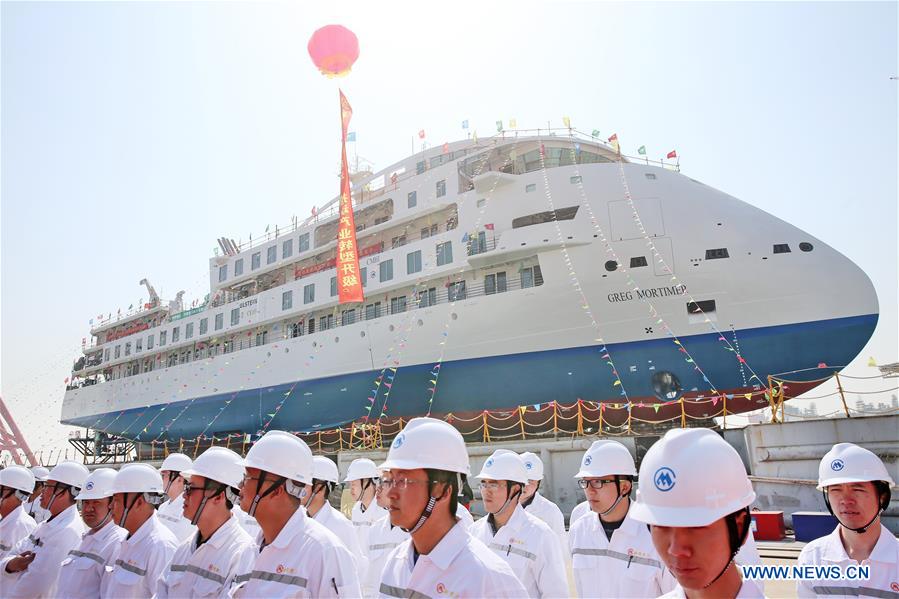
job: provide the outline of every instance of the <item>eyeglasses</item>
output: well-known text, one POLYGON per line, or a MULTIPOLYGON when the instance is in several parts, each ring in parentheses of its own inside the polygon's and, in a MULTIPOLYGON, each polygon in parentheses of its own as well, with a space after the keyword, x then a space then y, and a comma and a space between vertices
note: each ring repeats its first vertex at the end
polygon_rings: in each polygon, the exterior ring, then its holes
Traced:
POLYGON ((481 490, 495 491, 499 489, 502 483, 495 481, 488 481, 490 482, 481 481, 478 485, 481 490))
POLYGON ((588 486, 596 490, 600 490, 604 485, 608 484, 612 484, 616 481, 612 480, 592 479, 580 479, 576 482, 581 489, 586 489, 588 486))
POLYGON ((380 490, 388 490, 393 488, 399 490, 405 490, 409 485, 416 484, 426 484, 432 482, 436 482, 438 481, 421 480, 417 480, 405 478, 398 478, 394 479, 381 479, 377 484, 377 488, 380 490))
POLYGON ((182 491, 183 497, 188 498, 194 490, 202 491, 205 490, 205 486, 197 486, 185 485, 182 491))

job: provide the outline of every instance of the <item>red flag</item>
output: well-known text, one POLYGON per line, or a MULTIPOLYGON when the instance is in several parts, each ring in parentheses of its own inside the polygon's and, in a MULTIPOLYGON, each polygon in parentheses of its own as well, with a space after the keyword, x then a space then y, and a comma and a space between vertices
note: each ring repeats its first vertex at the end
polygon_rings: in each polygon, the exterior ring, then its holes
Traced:
POLYGON ((418 132, 418 135, 420 139, 424 139, 425 137, 425 132, 423 129, 418 132))
POLYGON ((610 137, 608 139, 609 142, 616 141, 618 140, 617 134, 618 133, 614 134, 610 137))
POLYGON ((677 158, 676 150, 672 150, 666 156, 668 159, 677 158))
POLYGON ((340 214, 337 235, 337 257, 336 261, 337 271, 339 303, 360 302, 364 301, 364 297, 360 277, 358 252, 346 151, 346 139, 348 126, 352 115, 352 110, 344 94, 340 90, 341 117, 342 121, 341 181, 339 206, 340 214))
POLYGON ((445 154, 449 152, 449 148, 448 143, 444 143, 443 146, 442 152, 445 154))
POLYGON ((484 228, 487 230, 494 230, 494 224, 492 223, 488 223, 484 225, 484 228))

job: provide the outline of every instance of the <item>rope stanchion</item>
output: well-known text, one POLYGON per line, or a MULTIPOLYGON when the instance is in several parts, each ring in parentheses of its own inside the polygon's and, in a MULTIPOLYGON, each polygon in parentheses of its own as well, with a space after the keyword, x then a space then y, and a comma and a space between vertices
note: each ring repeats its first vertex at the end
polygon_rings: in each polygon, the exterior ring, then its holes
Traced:
POLYGON ((845 396, 844 391, 842 387, 838 373, 834 372, 834 378, 836 382, 841 400, 847 419, 852 417, 849 410, 845 400, 845 396))
POLYGON ((519 422, 521 433, 521 439, 526 441, 526 435, 524 419, 524 412, 527 408, 519 408, 519 422))
POLYGON ((487 413, 485 410, 483 413, 483 442, 490 442, 490 437, 488 424, 487 419, 487 413))
POLYGON ((559 432, 558 425, 558 411, 557 409, 558 405, 555 399, 552 403, 553 407, 553 433, 556 434, 559 432))
POLYGON ((686 428, 686 416, 685 405, 682 397, 679 401, 679 402, 681 406, 681 428, 686 428))
POLYGON ((576 434, 582 436, 584 433, 583 421, 582 404, 580 398, 577 403, 577 425, 576 434))

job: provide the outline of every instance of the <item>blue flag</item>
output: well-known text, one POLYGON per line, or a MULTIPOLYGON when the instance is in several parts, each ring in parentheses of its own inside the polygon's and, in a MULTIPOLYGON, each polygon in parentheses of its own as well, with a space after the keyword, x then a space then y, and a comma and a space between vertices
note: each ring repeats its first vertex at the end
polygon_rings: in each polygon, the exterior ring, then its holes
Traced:
POLYGON ((347 135, 346 141, 349 142, 355 142, 356 140, 356 133, 354 132, 348 132, 347 135))
POLYGON ((469 122, 467 119, 462 121, 462 128, 464 129, 468 129, 469 127, 469 122))

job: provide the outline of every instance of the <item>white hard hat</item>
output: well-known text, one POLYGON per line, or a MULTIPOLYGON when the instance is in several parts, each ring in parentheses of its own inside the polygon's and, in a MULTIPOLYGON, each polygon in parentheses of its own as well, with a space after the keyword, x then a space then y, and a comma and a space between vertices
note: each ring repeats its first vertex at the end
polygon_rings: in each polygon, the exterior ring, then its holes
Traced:
POLYGON ((641 482, 636 499, 629 512, 634 519, 652 525, 679 527, 699 527, 708 525, 751 504, 756 497, 742 461, 736 451, 717 434, 707 429, 671 429, 648 450, 641 464, 639 477, 641 482))
POLYGON ((500 481, 509 481, 527 484, 528 480, 528 474, 524 463, 520 456, 513 452, 505 452, 498 450, 491 455, 486 461, 481 471, 475 478, 488 479, 500 481))
POLYGON ((117 474, 113 482, 112 493, 144 493, 163 494, 164 490, 162 478, 157 470, 146 464, 132 464, 122 468, 117 474))
POLYGON ((197 476, 235 488, 239 487, 244 477, 245 471, 242 457, 235 452, 225 447, 213 446, 204 451, 193 463, 190 468, 181 472, 182 476, 188 477, 197 476))
POLYGON ((379 468, 383 470, 390 469, 433 469, 470 475, 470 464, 464 440, 460 432, 447 422, 431 418, 412 418, 392 443, 386 460, 379 468))
POLYGON ((312 453, 306 443, 294 435, 281 431, 269 431, 253 445, 247 454, 244 463, 245 467, 254 468, 301 483, 311 484, 313 476, 313 458, 312 453))
POLYGON ((525 452, 520 454, 528 474, 528 479, 533 480, 542 481, 544 477, 544 466, 542 461, 539 456, 532 452, 525 452))
POLYGON ((637 472, 633 458, 627 448, 618 441, 608 440, 596 440, 584 454, 579 471, 573 478, 601 477, 615 475, 637 476, 637 472))
POLYGON ((840 443, 834 445, 830 451, 823 457, 819 465, 819 481, 817 487, 820 491, 828 486, 847 483, 883 481, 892 486, 896 486, 884 464, 873 452, 852 443, 840 443))
MULTIPOLYGON (((335 483, 339 483, 339 475, 337 467, 333 460, 323 456, 313 456, 313 478, 321 481, 325 481, 335 483)), ((352 469, 352 464, 350 468, 352 469)))
POLYGON ((365 458, 354 459, 349 466, 344 482, 349 482, 354 480, 371 479, 380 477, 380 473, 378 468, 372 460, 365 458))
POLYGON ((77 500, 93 500, 111 497, 114 493, 113 488, 114 482, 117 475, 115 469, 103 467, 95 470, 89 474, 81 491, 77 496, 77 500))
POLYGON ((0 470, 0 486, 2 486, 24 492, 30 495, 34 490, 35 480, 33 473, 24 467, 16 465, 12 465, 0 470))
POLYGON ((36 466, 30 469, 34 476, 36 481, 41 482, 46 481, 49 474, 49 470, 45 467, 41 466, 36 466))
POLYGON ((49 473, 47 477, 47 481, 54 481, 80 489, 82 488, 89 473, 89 471, 83 464, 72 461, 64 461, 55 466, 49 473))
POLYGON ((160 467, 160 471, 165 471, 182 472, 188 470, 192 467, 192 459, 183 453, 171 453, 165 458, 160 467))

